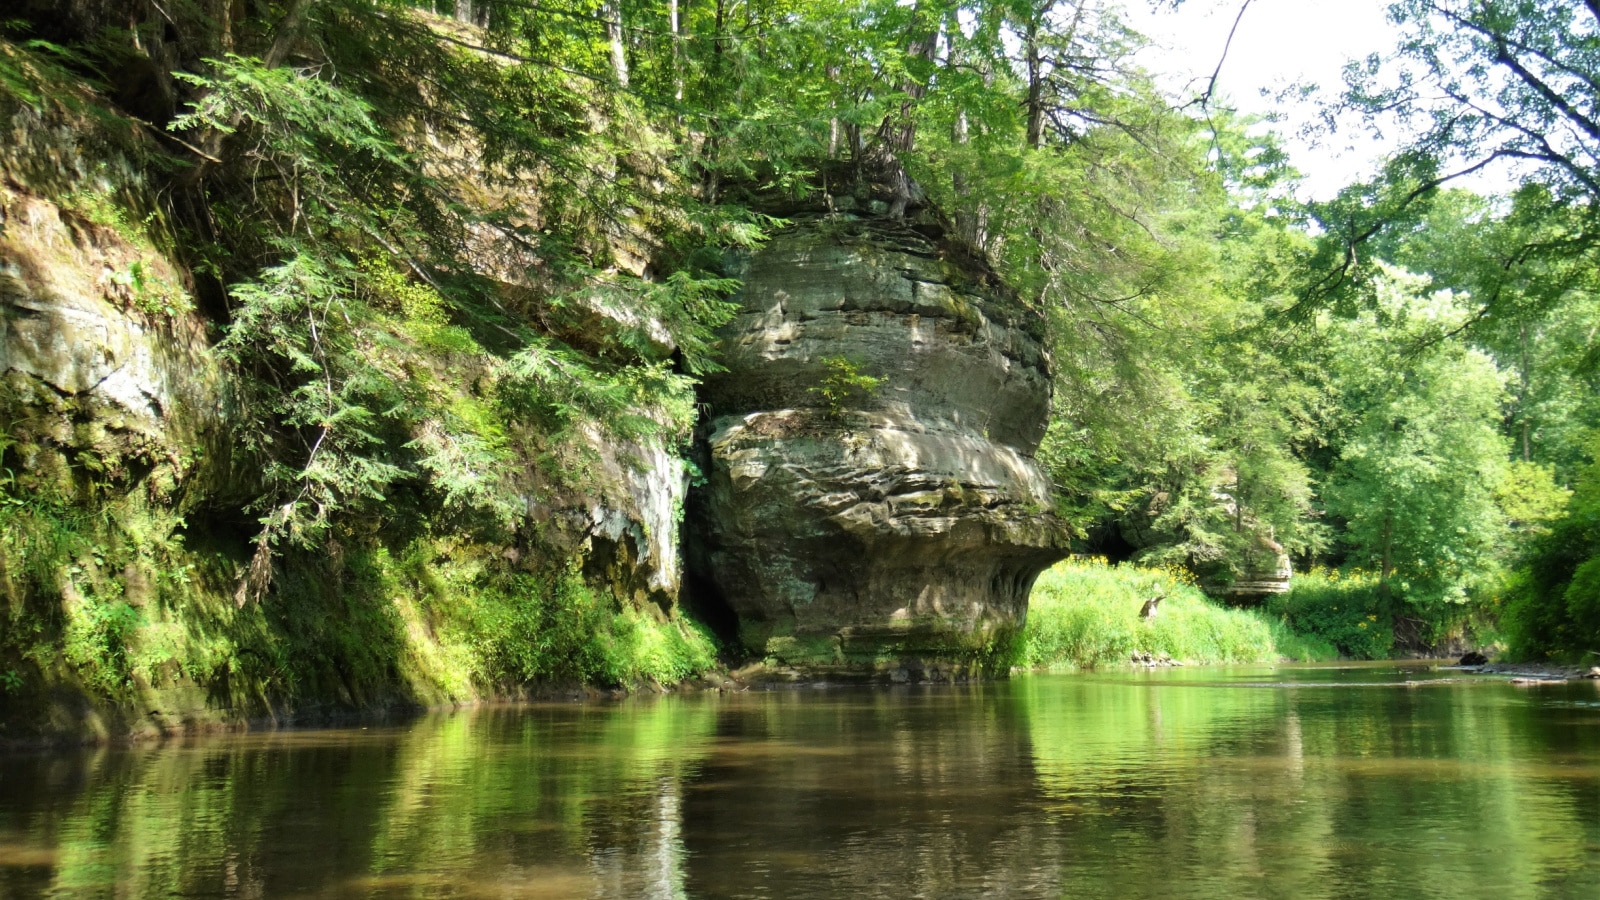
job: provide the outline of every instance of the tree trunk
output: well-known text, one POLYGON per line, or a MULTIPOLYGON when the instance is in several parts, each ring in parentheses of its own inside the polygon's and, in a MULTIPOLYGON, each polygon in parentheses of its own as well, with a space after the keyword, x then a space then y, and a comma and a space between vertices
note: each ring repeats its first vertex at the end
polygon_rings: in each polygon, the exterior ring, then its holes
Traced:
MULTIPOLYGON (((970 192, 966 178, 959 165, 953 169, 951 177, 953 193, 956 199, 956 207, 954 214, 956 228, 958 235, 972 245, 981 247, 976 211, 970 208, 969 196, 970 192)), ((969 143, 968 123, 965 109, 957 114, 953 127, 952 139, 958 146, 969 143)))
POLYGON ((268 68, 274 68, 283 64, 299 39, 306 12, 314 0, 294 0, 277 27, 273 43, 263 58, 264 65, 268 68))
POLYGON ((1391 593, 1390 578, 1393 569, 1392 564, 1392 513, 1385 513, 1381 542, 1380 579, 1379 594, 1385 600, 1389 599, 1391 593))
POLYGON ((679 0, 669 0, 669 12, 674 80, 674 97, 676 101, 682 103, 684 87, 682 66, 680 12, 679 0))
MULTIPOLYGON (((972 201, 970 187, 962 166, 956 165, 951 173, 952 188, 956 201, 954 216, 957 235, 972 246, 982 249, 985 243, 986 217, 982 201, 972 201)), ((959 22, 952 17, 946 26, 949 65, 956 67, 971 60, 956 41, 960 31, 959 22)), ((966 110, 961 108, 955 117, 952 127, 952 141, 960 147, 970 142, 969 122, 966 110)), ((984 60, 977 60, 983 69, 986 86, 992 85, 992 67, 984 60)))
MULTIPOLYGON (((840 147, 841 133, 841 124, 838 116, 830 117, 829 147, 828 154, 829 159, 837 158, 840 147)), ((826 72, 831 82, 837 84, 841 73, 840 67, 833 65, 826 67, 826 72)))
MULTIPOLYGON (((1045 0, 1026 22, 1024 38, 1025 63, 1028 81, 1028 90, 1025 106, 1027 114, 1026 142, 1029 149, 1038 149, 1042 147, 1047 114, 1044 92, 1046 78, 1049 74, 1041 46, 1041 38, 1050 15, 1057 4, 1057 0, 1045 0)), ((1090 0, 1078 0, 1071 20, 1062 36, 1063 51, 1070 54, 1090 0)))
POLYGON ((1026 145, 1028 149, 1038 149, 1042 144, 1044 116, 1043 105, 1043 79, 1042 62, 1038 40, 1040 21, 1048 9, 1041 11, 1027 22, 1024 37, 1025 62, 1028 82, 1028 88, 1025 106, 1027 112, 1026 145))
POLYGON ((454 18, 462 22, 486 28, 489 23, 491 8, 487 0, 454 0, 454 18))
POLYGON ((609 0, 603 8, 606 19, 606 28, 614 77, 617 87, 625 89, 630 83, 620 0, 609 0))
MULTIPOLYGON (((219 162, 230 133, 243 122, 243 114, 235 112, 230 118, 231 129, 205 128, 191 140, 203 158, 179 182, 184 188, 199 186, 211 173, 219 162)), ((284 64, 300 39, 307 12, 315 0, 293 0, 275 30, 273 42, 261 59, 267 68, 275 68, 284 64)))
MULTIPOLYGON (((877 151, 893 195, 889 214, 891 218, 902 218, 912 197, 911 182, 901 159, 913 150, 915 143, 915 107, 926 92, 926 84, 909 75, 901 86, 904 96, 898 112, 887 115, 879 127, 877 137, 877 151)), ((920 0, 914 8, 906 49, 908 60, 930 60, 937 45, 940 24, 935 20, 931 25, 924 25, 924 5, 920 0)))
POLYGON ((1234 524, 1236 534, 1243 534, 1243 513, 1244 507, 1242 481, 1236 470, 1236 475, 1234 489, 1234 524))
POLYGON ((719 151, 720 120, 716 113, 721 101, 720 88, 724 64, 723 46, 726 24, 727 0, 715 0, 714 23, 711 44, 712 55, 707 81, 709 86, 705 93, 709 97, 712 114, 707 121, 707 134, 702 152, 703 184, 707 200, 714 203, 719 186, 719 172, 716 158, 719 151))
POLYGON ((1531 462, 1531 423, 1528 413, 1531 385, 1528 331, 1526 322, 1519 327, 1520 353, 1520 394, 1517 405, 1521 428, 1522 457, 1524 462, 1531 462))

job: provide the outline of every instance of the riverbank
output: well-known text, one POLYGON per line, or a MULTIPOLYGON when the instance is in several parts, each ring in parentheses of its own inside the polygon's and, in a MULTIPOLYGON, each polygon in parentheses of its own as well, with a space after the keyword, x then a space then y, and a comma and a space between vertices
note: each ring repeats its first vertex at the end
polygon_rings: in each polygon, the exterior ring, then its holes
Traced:
MULTIPOLYGON (((81 543, 102 562, 90 567, 69 551, 51 568, 57 601, 43 588, 6 596, 0 614, 0 743, 90 743, 147 739, 168 735, 344 721, 347 717, 550 696, 571 690, 599 690, 679 683, 719 666, 714 638, 691 618, 648 601, 634 604, 590 587, 575 572, 549 578, 496 566, 459 544, 447 554, 420 542, 399 555, 378 547, 349 546, 337 564, 290 558, 280 591, 267 603, 236 604, 230 568, 197 539, 137 547, 92 532, 64 545, 73 552, 81 543)), ((0 536, 11 535, 4 512, 0 510, 0 536)))
MULTIPOLYGON (((180 735, 388 721, 432 710, 531 700, 594 700, 643 693, 757 689, 818 680, 755 660, 743 664, 718 659, 710 634, 682 614, 660 619, 616 608, 574 581, 555 591, 529 583, 520 592, 469 590, 458 578, 449 604, 397 589, 405 584, 441 581, 434 579, 378 578, 387 589, 373 595, 410 626, 396 630, 407 639, 391 656, 411 664, 373 666, 373 673, 333 672, 326 678, 309 678, 317 659, 334 659, 335 654, 290 654, 273 647, 289 668, 274 677, 244 681, 239 670, 222 682, 189 676, 190 666, 134 667, 105 682, 117 690, 99 690, 66 660, 30 671, 24 690, 0 691, 0 746, 139 742, 180 735), (517 651, 519 627, 538 620, 532 635, 556 632, 569 637, 565 647, 531 642, 517 651), (452 663, 445 672, 418 668, 452 663), (525 597, 512 610, 510 596, 525 597), (23 700, 28 708, 6 709, 23 700), (291 682, 302 691, 283 690, 291 682)), ((1072 559, 1044 573, 1033 590, 1028 619, 1012 650, 1014 669, 1067 671, 1129 664, 1135 655, 1196 665, 1336 660, 1333 645, 1295 633, 1282 622, 1256 611, 1229 609, 1209 599, 1182 573, 1072 559), (1156 616, 1142 619, 1141 606, 1159 594, 1156 616)), ((263 613, 216 603, 229 614, 263 613)), ((226 659, 250 658, 250 653, 236 649, 226 659)), ((322 617, 326 630, 338 621, 322 617)), ((141 631, 158 623, 139 621, 141 631)))
POLYGON ((1295 632, 1282 620, 1259 611, 1227 608, 1207 597, 1186 572, 1107 564, 1102 560, 1073 559, 1059 564, 1039 577, 1031 597, 1027 622, 1018 644, 1015 666, 1046 670, 1089 669, 1131 662, 1136 656, 1195 664, 1218 664, 1290 661, 1309 662, 1338 659, 1337 649, 1328 641, 1295 632), (1155 614, 1147 619, 1141 614, 1146 603, 1156 597, 1155 614))
POLYGON ((781 682, 752 682, 719 667, 670 683, 647 681, 624 687, 609 687, 573 682, 532 684, 453 700, 423 702, 397 693, 357 705, 330 699, 277 703, 248 710, 207 704, 205 692, 190 683, 138 691, 131 701, 95 703, 83 695, 61 690, 50 698, 46 727, 18 728, 22 723, 0 721, 0 752, 106 745, 126 746, 199 736, 400 724, 430 714, 541 703, 607 703, 642 696, 733 692, 781 686, 781 682))
POLYGON ((1568 681, 1590 679, 1600 679, 1600 668, 1566 665, 1527 663, 1492 663, 1487 665, 1472 667, 1461 667, 1468 671, 1479 674, 1507 676, 1515 678, 1527 678, 1545 680, 1559 680, 1568 681))

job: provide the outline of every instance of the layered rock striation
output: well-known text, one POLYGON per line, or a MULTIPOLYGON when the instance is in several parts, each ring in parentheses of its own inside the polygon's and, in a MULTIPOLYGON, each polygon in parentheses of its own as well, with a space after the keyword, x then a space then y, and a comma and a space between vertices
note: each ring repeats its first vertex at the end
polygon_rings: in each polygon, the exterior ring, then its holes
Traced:
POLYGON ((802 211, 760 251, 739 261, 743 283, 738 316, 722 330, 724 372, 707 380, 701 395, 711 414, 702 449, 706 480, 691 501, 690 562, 696 577, 734 612, 743 645, 774 664, 813 674, 919 679, 960 678, 1000 665, 1025 616, 1028 595, 1038 572, 1066 554, 1068 527, 1052 514, 1050 482, 1033 457, 1046 427, 1051 388, 1042 317, 1005 288, 983 262, 952 240, 930 210, 899 220, 872 211, 857 197, 829 197, 829 209, 802 211))

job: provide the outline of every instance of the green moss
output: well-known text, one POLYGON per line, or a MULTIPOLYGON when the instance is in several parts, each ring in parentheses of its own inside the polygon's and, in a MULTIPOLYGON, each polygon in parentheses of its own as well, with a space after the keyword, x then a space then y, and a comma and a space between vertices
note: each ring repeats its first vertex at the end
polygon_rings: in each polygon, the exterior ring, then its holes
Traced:
POLYGON ((779 663, 796 666, 825 666, 841 664, 845 661, 838 638, 831 635, 796 636, 785 635, 770 638, 765 645, 767 658, 779 663))
POLYGON ((123 499, 91 515, 66 504, 8 499, 0 505, 0 674, 0 721, 37 727, 50 716, 50 696, 64 691, 84 697, 106 717, 153 715, 177 694, 199 698, 175 720, 207 716, 223 720, 330 702, 352 707, 460 702, 545 682, 622 686, 683 681, 716 665, 715 644, 704 627, 650 604, 639 607, 588 587, 575 571, 528 572, 481 546, 420 538, 395 551, 378 541, 281 558, 274 590, 259 602, 238 604, 233 591, 246 560, 199 537, 185 538, 185 522, 165 509, 123 499))

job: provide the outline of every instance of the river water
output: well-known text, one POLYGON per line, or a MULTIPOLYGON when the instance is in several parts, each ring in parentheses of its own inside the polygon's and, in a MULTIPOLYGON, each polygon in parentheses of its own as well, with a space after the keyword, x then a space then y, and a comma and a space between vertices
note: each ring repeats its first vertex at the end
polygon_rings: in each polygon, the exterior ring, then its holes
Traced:
POLYGON ((1009 682, 970 686, 801 689, 475 709, 384 727, 237 735, 142 747, 0 757, 0 897, 160 897, 905 898, 1600 897, 1600 691, 1593 682, 1527 688, 1458 672, 1386 665, 1335 668, 1233 668, 1020 676, 1009 682))

